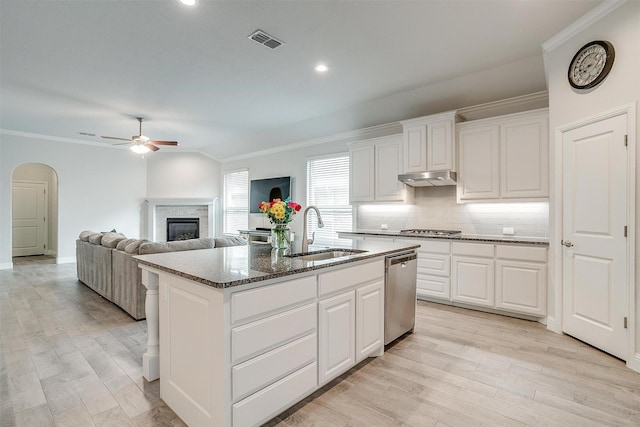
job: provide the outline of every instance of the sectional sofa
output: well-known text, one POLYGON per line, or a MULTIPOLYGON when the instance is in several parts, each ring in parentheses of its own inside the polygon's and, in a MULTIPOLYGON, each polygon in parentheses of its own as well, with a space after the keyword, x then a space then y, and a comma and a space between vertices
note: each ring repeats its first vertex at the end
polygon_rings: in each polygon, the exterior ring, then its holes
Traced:
POLYGON ((242 245, 246 244, 246 240, 240 237, 233 236, 217 238, 205 238, 168 242, 153 242, 137 239, 129 239, 122 234, 114 231, 98 233, 91 231, 82 231, 76 243, 77 276, 80 281, 108 300, 116 304, 136 320, 145 319, 145 306, 146 289, 141 283, 141 272, 136 261, 133 257, 137 255, 165 252, 204 249, 218 247, 242 245))

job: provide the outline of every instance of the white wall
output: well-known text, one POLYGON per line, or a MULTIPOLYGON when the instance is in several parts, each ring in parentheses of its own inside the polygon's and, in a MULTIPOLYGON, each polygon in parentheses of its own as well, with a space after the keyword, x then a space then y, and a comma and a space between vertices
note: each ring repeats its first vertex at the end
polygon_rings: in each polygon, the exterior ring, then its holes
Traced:
POLYGON ((110 230, 114 228, 130 237, 137 237, 140 233, 140 207, 146 191, 146 161, 124 149, 116 149, 4 134, 0 134, 0 268, 11 268, 11 187, 12 173, 17 166, 27 163, 42 163, 54 169, 58 177, 58 261, 63 262, 75 260, 75 240, 81 231, 87 229, 98 231, 110 230))
MULTIPOLYGON (((247 168, 249 172, 249 180, 285 176, 292 176, 292 191, 291 200, 300 203, 305 208, 307 207, 306 176, 306 163, 308 158, 337 153, 348 153, 348 147, 345 141, 339 141, 293 149, 288 151, 270 154, 252 158, 223 163, 221 167, 221 173, 247 168)), ((263 214, 249 214, 249 228, 270 227, 269 221, 263 214)), ((290 228, 296 235, 296 239, 301 239, 303 230, 303 219, 300 213, 290 224, 290 228)))
POLYGON ((386 224, 389 230, 397 230, 418 228, 423 229, 438 229, 459 230, 466 234, 502 235, 503 227, 513 227, 516 236, 537 237, 548 237, 548 223, 549 211, 547 202, 511 203, 476 203, 458 204, 456 200, 456 186, 443 186, 441 187, 424 187, 415 189, 415 203, 411 205, 396 205, 392 204, 362 205, 357 208, 357 227, 361 230, 380 230, 382 224, 386 224))
POLYGON ((46 165, 35 163, 19 165, 14 171, 13 176, 13 180, 38 181, 46 182, 48 185, 48 211, 46 215, 48 219, 47 254, 54 255, 57 253, 58 237, 58 188, 57 176, 54 170, 46 165))
POLYGON ((165 152, 160 151, 147 155, 147 198, 193 198, 214 199, 221 195, 221 185, 220 164, 216 161, 199 153, 193 152, 165 152))
MULTIPOLYGON (((550 247, 552 256, 549 293, 550 299, 549 315, 553 317, 560 314, 561 302, 556 296, 561 291, 558 262, 561 258, 560 241, 561 207, 562 201, 555 198, 559 184, 559 152, 561 141, 555 141, 555 131, 558 127, 571 123, 632 103, 637 104, 640 99, 640 1, 633 0, 624 4, 594 24, 581 31, 545 55, 545 66, 548 76, 551 146, 551 176, 552 188, 550 233, 552 238, 550 247), (567 69, 573 56, 582 45, 594 40, 609 40, 615 48, 615 61, 608 77, 596 88, 585 93, 573 90, 567 80, 567 69)), ((640 253, 640 239, 636 238, 636 276, 635 280, 636 304, 636 353, 640 353, 640 253)), ((636 212, 640 213, 640 192, 636 196, 636 212)), ((635 221, 636 231, 640 230, 640 216, 636 215, 635 221)), ((636 132, 635 140, 629 141, 637 147, 640 141, 636 132)), ((640 110, 637 110, 636 123, 640 123, 640 110)), ((640 191, 640 184, 636 184, 636 190, 640 191)), ((640 157, 640 149, 636 153, 640 157)), ((640 158, 636 158, 636 166, 640 158)))

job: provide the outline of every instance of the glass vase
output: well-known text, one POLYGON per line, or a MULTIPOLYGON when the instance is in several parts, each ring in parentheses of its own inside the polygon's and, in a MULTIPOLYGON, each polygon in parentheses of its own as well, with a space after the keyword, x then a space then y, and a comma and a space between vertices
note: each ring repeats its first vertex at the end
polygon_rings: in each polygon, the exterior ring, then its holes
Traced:
POLYGON ((273 248, 278 249, 289 249, 291 244, 291 233, 290 228, 286 225, 275 225, 271 230, 271 244, 273 248))

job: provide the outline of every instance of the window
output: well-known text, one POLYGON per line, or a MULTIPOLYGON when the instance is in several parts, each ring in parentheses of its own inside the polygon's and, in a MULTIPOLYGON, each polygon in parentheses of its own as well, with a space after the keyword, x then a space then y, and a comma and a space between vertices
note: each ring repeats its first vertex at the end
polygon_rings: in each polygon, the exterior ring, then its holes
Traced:
POLYGON ((244 229, 248 229, 248 170, 232 172, 224 174, 224 195, 223 218, 223 233, 228 234, 238 234, 238 230, 244 229))
POLYGON ((341 154, 328 157, 309 159, 307 163, 307 205, 314 205, 319 208, 324 222, 324 228, 318 228, 314 213, 309 211, 308 235, 315 231, 315 245, 322 245, 334 247, 341 245, 336 232, 341 231, 352 231, 352 209, 349 203, 349 154, 341 154))

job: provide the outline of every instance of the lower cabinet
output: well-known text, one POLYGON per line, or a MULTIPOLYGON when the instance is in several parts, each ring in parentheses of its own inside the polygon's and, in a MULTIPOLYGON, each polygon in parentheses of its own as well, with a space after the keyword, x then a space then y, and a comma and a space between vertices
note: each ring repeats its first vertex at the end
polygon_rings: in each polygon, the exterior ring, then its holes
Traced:
POLYGON ((323 384, 348 369, 355 364, 355 291, 351 291, 319 302, 319 345, 320 349, 319 362, 319 383, 323 384))
POLYGON ((451 300, 451 242, 447 240, 403 239, 396 239, 396 241, 416 244, 420 243, 420 248, 417 249, 417 287, 416 291, 418 297, 434 298, 446 300, 451 300))
POLYGON ((453 285, 452 300, 472 304, 488 307, 494 307, 494 271, 495 267, 494 254, 494 244, 457 243, 457 242, 453 244, 453 255, 452 259, 453 267, 453 285))
POLYGON ((547 262, 547 247, 504 245, 496 245, 488 243, 457 243, 452 244, 452 301, 540 317, 546 316, 547 262))
POLYGON ((350 268, 345 270, 320 274, 318 279, 320 300, 318 304, 318 336, 319 349, 318 360, 319 372, 318 377, 319 385, 323 385, 352 367, 366 357, 382 354, 384 347, 384 263, 378 262, 350 268))
POLYGON ((189 425, 237 427, 260 425, 291 406, 367 357, 382 355, 384 348, 384 261, 381 256, 375 260, 322 273, 299 276, 268 284, 224 289, 216 289, 167 273, 159 273, 160 364, 161 398, 189 425))

